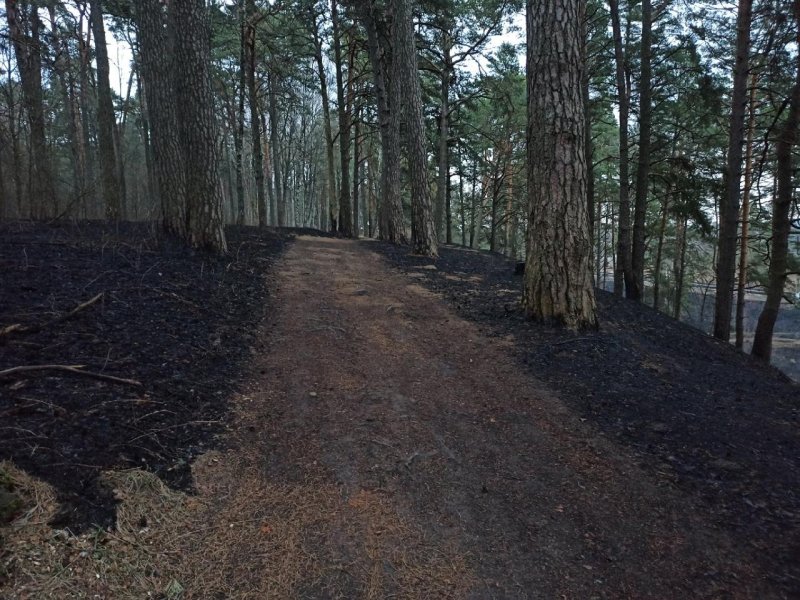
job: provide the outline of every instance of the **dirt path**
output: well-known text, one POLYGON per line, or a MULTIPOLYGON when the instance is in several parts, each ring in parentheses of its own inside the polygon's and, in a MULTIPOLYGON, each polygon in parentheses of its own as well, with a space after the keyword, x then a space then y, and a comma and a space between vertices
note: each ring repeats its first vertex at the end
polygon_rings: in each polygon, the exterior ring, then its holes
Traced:
POLYGON ((277 268, 277 313, 265 327, 266 353, 257 348, 253 378, 234 402, 231 450, 204 456, 193 469, 208 527, 202 541, 192 535, 185 561, 198 565, 188 591, 195 597, 358 598, 593 598, 780 597, 754 565, 746 545, 711 527, 705 514, 663 480, 646 475, 625 452, 585 425, 560 402, 558 393, 521 372, 511 357, 507 340, 486 338, 410 277, 391 271, 366 243, 300 236, 277 268))

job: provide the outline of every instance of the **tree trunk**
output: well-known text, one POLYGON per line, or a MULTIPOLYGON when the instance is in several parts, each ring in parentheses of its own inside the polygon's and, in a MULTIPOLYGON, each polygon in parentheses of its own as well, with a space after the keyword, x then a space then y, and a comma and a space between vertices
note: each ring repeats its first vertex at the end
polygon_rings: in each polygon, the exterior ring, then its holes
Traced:
POLYGON ((26 204, 25 187, 22 177, 24 170, 23 160, 19 140, 19 119, 17 115, 17 104, 13 94, 13 86, 5 86, 5 91, 7 98, 9 135, 11 139, 12 169, 12 174, 14 185, 15 209, 15 215, 18 220, 23 218, 23 208, 26 204))
POLYGON ((528 0, 526 13, 527 31, 527 66, 528 122, 527 130, 529 217, 523 303, 527 316, 548 322, 562 323, 571 328, 595 328, 597 321, 591 266, 591 240, 586 200, 586 174, 582 80, 581 24, 583 17, 583 3, 579 0, 528 0))
POLYGON ((746 297, 747 271, 749 232, 750 195, 752 184, 752 160, 755 124, 756 120, 756 78, 754 73, 751 80, 745 163, 744 186, 742 195, 740 251, 739 256, 739 274, 737 288, 737 297, 735 323, 735 348, 742 350, 744 342, 744 317, 746 297))
POLYGON ((662 202, 660 223, 653 277, 654 282, 653 289, 653 308, 659 311, 661 280, 661 273, 663 250, 663 246, 665 235, 669 209, 669 201, 672 187, 668 185, 662 202))
POLYGON ((99 149, 106 218, 110 220, 117 220, 120 216, 120 191, 117 167, 116 149, 114 142, 114 131, 116 121, 109 78, 109 65, 101 0, 92 0, 90 4, 91 10, 90 20, 95 42, 97 69, 97 95, 98 105, 97 112, 99 149))
MULTIPOLYGON (((791 219, 791 211, 793 196, 792 174, 793 148, 798 142, 798 128, 800 121, 800 58, 797 58, 797 73, 788 108, 788 115, 776 144, 777 172, 776 192, 772 209, 772 236, 766 300, 756 327, 752 351, 753 356, 767 362, 771 359, 773 333, 783 295, 788 268, 788 243, 792 226, 791 219)), ((800 27, 800 3, 794 2, 796 26, 800 27)), ((800 42, 800 34, 795 41, 800 42)))
POLYGON ((589 229, 593 242, 592 246, 594 250, 595 205, 594 162, 594 153, 592 137, 592 120, 590 98, 590 81, 588 44, 589 40, 588 27, 589 18, 584 18, 581 23, 583 74, 581 84, 582 88, 584 119, 584 148, 587 171, 587 210, 590 222, 589 229))
POLYGON ((158 190, 157 178, 153 162, 153 153, 151 139, 150 129, 149 108, 147 102, 147 95, 145 92, 145 84, 139 70, 141 61, 140 55, 135 56, 135 72, 137 83, 137 92, 139 97, 141 109, 141 114, 140 127, 145 158, 145 166, 147 173, 145 185, 147 198, 150 201, 156 200, 158 196, 157 190, 158 190))
POLYGON ((361 179, 360 174, 360 113, 354 103, 353 114, 354 125, 353 144, 353 196, 352 219, 352 237, 357 239, 359 236, 359 188, 361 179))
POLYGON ((685 216, 679 215, 676 220, 676 245, 673 263, 674 293, 673 316, 676 320, 680 320, 680 312, 682 304, 684 283, 685 267, 686 238, 687 220, 685 216))
MULTIPOLYGON (((94 150, 91 140, 90 98, 90 87, 89 72, 91 67, 90 62, 91 28, 87 28, 85 39, 83 33, 83 19, 85 15, 81 12, 78 33, 79 37, 80 65, 80 99, 81 133, 85 188, 84 211, 87 217, 98 217, 102 214, 96 205, 97 200, 95 171, 94 167, 95 163, 94 150)), ((82 12, 85 7, 79 4, 79 8, 82 12)))
POLYGON ((191 246, 221 252, 227 250, 221 214, 221 190, 218 169, 218 149, 214 103, 211 81, 210 30, 210 19, 204 0, 173 0, 170 4, 170 23, 175 40, 176 68, 174 74, 176 85, 176 102, 179 107, 179 131, 186 175, 187 217, 187 240, 191 246))
POLYGON ((652 119, 651 90, 652 21, 653 15, 651 0, 642 0, 641 67, 639 85, 639 147, 635 189, 632 258, 632 288, 628 294, 631 299, 642 301, 645 295, 644 265, 645 257, 645 230, 648 199, 652 119))
MULTIPOLYGON (((447 192, 449 185, 449 158, 448 153, 449 131, 449 96, 450 82, 452 75, 451 54, 451 42, 449 32, 442 31, 442 45, 443 63, 440 75, 440 103, 438 161, 437 186, 437 194, 435 208, 435 223, 437 236, 441 236, 443 223, 443 215, 447 198, 447 192)), ((448 233, 446 239, 450 242, 448 233)))
POLYGON ((616 82, 619 110, 619 198, 617 246, 617 253, 614 280, 614 294, 621 296, 624 289, 627 295, 631 294, 634 287, 632 272, 631 236, 629 185, 629 160, 628 135, 629 101, 625 76, 626 59, 624 52, 621 29, 619 4, 618 0, 608 0, 611 18, 614 44, 616 82))
POLYGON ((334 155, 334 145, 332 133, 330 110, 330 103, 327 82, 327 76, 324 66, 322 51, 322 46, 315 14, 312 29, 316 63, 321 95, 326 146, 327 172, 327 189, 325 213, 325 219, 330 222, 325 227, 329 227, 333 220, 331 216, 337 201, 334 155))
POLYGON ((449 172, 450 165, 449 164, 449 157, 448 155, 447 175, 445 183, 445 243, 449 245, 453 243, 452 236, 453 219, 452 210, 452 195, 451 182, 449 172))
POLYGON ((467 231, 466 224, 466 209, 464 195, 464 185, 463 158, 460 146, 459 149, 459 197, 460 222, 461 228, 461 243, 462 247, 467 247, 466 238, 467 231))
POLYGON ((30 157, 32 170, 30 201, 33 217, 42 218, 46 215, 45 205, 52 207, 52 216, 58 215, 58 205, 46 137, 42 82, 40 29, 41 22, 35 5, 26 8, 27 3, 14 0, 5 0, 6 14, 9 30, 9 36, 13 45, 20 76, 25 107, 30 131, 31 149, 30 157))
POLYGON ((729 131, 726 174, 726 192, 720 203, 720 215, 718 249, 716 269, 716 291, 713 335, 718 339, 729 341, 730 336, 732 309, 732 298, 735 277, 740 191, 746 107, 747 103, 747 80, 748 76, 752 13, 752 0, 739 0, 737 24, 736 52, 733 76, 732 102, 729 131))
POLYGON ((83 170, 81 155, 81 141, 79 133, 79 123, 75 100, 75 89, 70 57, 70 47, 62 41, 57 23, 55 7, 51 4, 48 8, 51 24, 51 32, 55 58, 53 66, 58 80, 65 111, 65 117, 68 123, 70 155, 70 164, 72 171, 72 198, 69 203, 70 207, 74 206, 80 199, 84 191, 83 170))
POLYGON ((497 245, 498 213, 500 201, 500 193, 502 185, 502 177, 499 172, 500 170, 499 164, 501 159, 498 151, 495 154, 496 158, 493 165, 492 179, 491 216, 491 224, 489 240, 489 251, 494 253, 497 249, 497 245))
POLYGON ((350 183, 350 137, 351 117, 349 113, 350 101, 350 88, 352 84, 352 47, 351 49, 348 73, 348 91, 346 95, 343 70, 343 58, 341 44, 341 32, 339 20, 339 11, 337 1, 331 0, 331 16, 337 91, 339 131, 340 165, 340 185, 339 208, 338 230, 347 237, 353 237, 352 209, 350 183))
POLYGON ((272 201, 271 220, 274 226, 285 226, 285 191, 282 185, 282 155, 279 136, 279 114, 277 100, 277 78, 274 73, 270 73, 268 81, 269 87, 268 94, 270 125, 270 143, 272 156, 271 167, 273 172, 274 190, 272 201))
MULTIPOLYGON (((9 210, 8 195, 6 189, 6 181, 5 170, 2 159, 0 161, 0 221, 5 220, 9 218, 9 210)), ((0 138, 0 142, 4 142, 1 136, 0 138)))
POLYGON ((256 44, 255 11, 255 0, 246 0, 247 23, 245 27, 245 52, 247 64, 247 71, 246 75, 250 113, 250 120, 252 155, 252 165, 256 189, 256 202, 258 218, 258 226, 264 228, 267 224, 267 215, 264 176, 261 122, 259 101, 256 82, 256 44))
POLYGON ((594 151, 592 137, 592 120, 589 103, 589 79, 587 75, 584 75, 582 89, 583 87, 585 133, 584 142, 587 170, 587 210, 590 220, 589 230, 594 242, 596 221, 599 224, 599 219, 595 221, 595 201, 594 162, 594 151))
POLYGON ((186 189, 186 178, 178 122, 178 112, 175 100, 175 85, 173 77, 174 47, 166 33, 166 16, 160 0, 143 0, 135 4, 142 75, 145 90, 153 152, 153 159, 164 228, 168 233, 182 237, 187 236, 186 189))
POLYGON ((234 133, 237 212, 236 221, 238 225, 244 225, 246 216, 245 208, 243 154, 245 119, 245 98, 248 90, 247 83, 247 57, 246 46, 247 16, 245 0, 239 0, 240 37, 238 108, 234 133))
POLYGON ((378 184, 378 178, 377 159, 374 141, 374 137, 370 136, 370 142, 367 154, 367 168, 368 172, 367 191, 368 222, 367 235, 371 238, 375 238, 376 222, 376 195, 375 191, 378 184))
POLYGON ((119 183, 120 214, 120 218, 129 220, 128 189, 126 177, 126 156, 125 147, 127 118, 130 105, 134 74, 131 72, 128 77, 127 88, 122 111, 121 119, 119 125, 114 128, 114 140, 117 153, 117 179, 119 183))
POLYGON ((412 21, 411 0, 393 0, 394 9, 393 54, 394 78, 399 82, 403 107, 406 118, 407 146, 407 158, 410 172, 411 188, 412 249, 415 254, 434 257, 438 255, 437 238, 433 220, 427 171, 427 159, 426 136, 421 94, 421 88, 417 62, 417 52, 412 21))
POLYGON ((477 172, 478 168, 478 157, 476 153, 473 163, 472 168, 471 188, 472 192, 471 203, 470 224, 469 247, 474 249, 478 247, 479 245, 477 230, 478 224, 478 196, 477 192, 478 176, 477 172))
MULTIPOLYGON (((516 254, 516 222, 513 199, 514 198, 513 177, 512 152, 510 143, 508 143, 508 159, 505 166, 505 171, 504 182, 506 189, 505 232, 504 251, 507 256, 512 257, 516 254)), ((589 186, 587 180, 587 192, 589 186)))
MULTIPOLYGON (((280 142, 280 155, 283 172, 276 171, 276 177, 280 174, 281 178, 282 201, 278 206, 278 220, 285 226, 293 226, 294 202, 294 196, 295 188, 289 185, 290 181, 290 174, 292 162, 292 153, 295 128, 293 120, 288 120, 288 125, 285 121, 281 129, 284 133, 284 138, 280 142)), ((276 107, 277 105, 277 95, 276 97, 276 107)))
POLYGON ((390 81, 393 59, 390 48, 385 43, 381 44, 378 27, 379 23, 375 3, 364 1, 359 4, 362 22, 367 33, 367 48, 373 76, 381 141, 382 154, 379 219, 379 234, 381 239, 398 244, 407 244, 405 232, 402 202, 400 191, 400 145, 399 130, 400 118, 397 97, 394 82, 390 81))

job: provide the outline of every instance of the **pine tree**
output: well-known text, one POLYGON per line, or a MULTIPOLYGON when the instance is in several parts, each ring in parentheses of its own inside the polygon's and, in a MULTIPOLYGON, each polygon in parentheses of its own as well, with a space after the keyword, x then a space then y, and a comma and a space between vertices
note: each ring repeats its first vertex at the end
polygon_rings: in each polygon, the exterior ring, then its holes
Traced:
POLYGON ((536 319, 564 324, 572 328, 593 328, 597 323, 591 268, 591 241, 587 211, 583 97, 582 88, 582 48, 581 27, 583 3, 579 0, 549 0, 543 2, 527 1, 528 174, 529 218, 523 301, 527 314, 536 319))

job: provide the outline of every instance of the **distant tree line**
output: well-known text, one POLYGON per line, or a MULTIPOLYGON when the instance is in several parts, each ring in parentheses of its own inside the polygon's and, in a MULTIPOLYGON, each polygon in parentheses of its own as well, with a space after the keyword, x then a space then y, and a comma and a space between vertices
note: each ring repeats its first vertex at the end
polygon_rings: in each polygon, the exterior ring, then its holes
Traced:
POLYGON ((318 227, 350 237, 376 236, 434 257, 440 244, 457 244, 526 258, 525 304, 531 315, 581 327, 595 324, 593 284, 681 318, 689 291, 702 287, 714 292, 714 336, 743 348, 748 331, 743 317, 747 292, 758 286, 766 298, 754 335, 753 354, 768 361, 777 311, 794 297, 798 281, 797 133, 800 104, 800 0, 739 0, 738 5, 646 0, 554 0, 522 6, 518 0, 372 0, 100 1, 5 0, 0 47, 0 214, 1 218, 151 220, 195 246, 225 251, 224 224, 318 227), (525 8, 527 70, 521 64, 522 44, 498 43, 499 35, 518 28, 525 8), (132 58, 114 69, 118 48, 129 49, 132 58))

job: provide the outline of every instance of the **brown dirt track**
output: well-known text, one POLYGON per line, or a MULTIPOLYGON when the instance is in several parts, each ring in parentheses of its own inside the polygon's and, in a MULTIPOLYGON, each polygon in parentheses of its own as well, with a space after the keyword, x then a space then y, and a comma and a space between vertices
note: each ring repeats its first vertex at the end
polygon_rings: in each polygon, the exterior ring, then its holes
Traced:
POLYGON ((246 545, 235 542, 218 568, 229 595, 244 589, 274 591, 275 565, 268 532, 259 540, 258 527, 278 528, 303 560, 302 573, 285 582, 278 596, 319 598, 336 597, 572 598, 779 597, 783 591, 772 587, 755 566, 751 549, 709 524, 706 508, 674 489, 668 481, 642 472, 633 457, 592 430, 550 390, 517 367, 506 339, 491 339, 452 312, 441 299, 418 284, 418 278, 391 272, 369 246, 336 239, 299 238, 277 273, 277 313, 269 335, 270 349, 258 366, 256 378, 238 402, 235 451, 206 466, 197 483, 217 496, 208 517, 221 530, 234 514, 253 525, 246 545), (266 492, 271 509, 258 500, 266 492))

